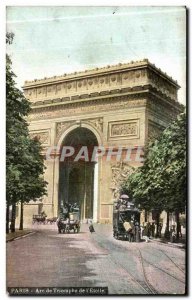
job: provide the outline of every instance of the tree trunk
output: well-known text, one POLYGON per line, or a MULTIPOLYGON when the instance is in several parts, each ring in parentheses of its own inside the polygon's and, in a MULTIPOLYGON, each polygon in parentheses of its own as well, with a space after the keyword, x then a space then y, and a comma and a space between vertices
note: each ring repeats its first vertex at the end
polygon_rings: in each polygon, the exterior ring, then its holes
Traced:
POLYGON ((176 229, 177 227, 176 234, 176 239, 178 240, 179 239, 180 227, 179 213, 177 210, 175 213, 176 222, 177 226, 176 229))
POLYGON ((7 199, 6 213, 6 232, 8 235, 9 231, 9 202, 7 199))
POLYGON ((15 225, 16 211, 16 204, 14 204, 12 205, 12 209, 11 224, 11 232, 15 232, 15 225))
POLYGON ((156 238, 159 238, 160 237, 159 232, 159 219, 160 215, 158 212, 156 218, 157 229, 156 234, 156 238))
POLYGON ((21 200, 20 209, 20 223, 19 230, 23 230, 23 211, 24 207, 22 206, 24 206, 22 201, 21 200))
POLYGON ((167 211, 167 215, 166 226, 164 237, 167 238, 171 237, 170 236, 169 225, 169 211, 167 211))

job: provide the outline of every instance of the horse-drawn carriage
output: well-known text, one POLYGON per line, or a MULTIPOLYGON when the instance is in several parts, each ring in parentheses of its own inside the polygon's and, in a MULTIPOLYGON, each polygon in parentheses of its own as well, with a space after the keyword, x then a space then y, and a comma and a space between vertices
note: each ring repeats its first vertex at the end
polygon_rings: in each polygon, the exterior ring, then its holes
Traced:
POLYGON ((38 224, 46 224, 46 218, 47 216, 44 212, 40 214, 33 215, 32 223, 35 224, 35 223, 38 224))
POLYGON ((76 204, 74 205, 66 204, 64 208, 61 212, 59 218, 57 219, 58 233, 70 233, 70 231, 73 231, 75 233, 79 233, 80 229, 80 214, 79 209, 76 204))
POLYGON ((47 216, 45 212, 40 213, 42 214, 34 214, 32 219, 32 223, 35 224, 44 224, 42 225, 48 224, 52 225, 53 224, 57 221, 57 217, 47 218, 47 216))

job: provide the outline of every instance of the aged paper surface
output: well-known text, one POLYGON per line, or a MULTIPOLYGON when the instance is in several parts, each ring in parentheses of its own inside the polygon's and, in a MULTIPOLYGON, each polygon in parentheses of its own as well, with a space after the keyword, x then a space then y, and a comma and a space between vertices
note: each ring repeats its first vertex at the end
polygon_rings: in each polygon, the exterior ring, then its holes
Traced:
MULTIPOLYGON (((185 253, 186 235, 185 212, 172 210, 169 214, 164 210, 158 211, 157 207, 142 209, 132 201, 130 194, 122 195, 122 184, 133 172, 134 168, 140 167, 144 164, 143 156, 146 146, 150 140, 157 139, 161 134, 179 115, 186 104, 186 8, 182 6, 97 6, 74 7, 64 6, 8 6, 6 12, 7 32, 14 34, 13 42, 7 45, 6 51, 11 60, 17 88, 22 91, 31 104, 31 110, 27 117, 30 137, 40 141, 46 169, 43 176, 47 183, 47 194, 37 200, 23 201, 23 231, 19 230, 21 215, 21 204, 17 202, 15 217, 16 233, 7 235, 6 256, 7 273, 6 277, 8 293, 12 295, 134 295, 169 295, 186 293, 185 253), (180 234, 177 242, 173 241, 176 230, 180 234), (167 221, 171 235, 166 239, 167 221)), ((10 219, 13 210, 10 204, 10 219)))

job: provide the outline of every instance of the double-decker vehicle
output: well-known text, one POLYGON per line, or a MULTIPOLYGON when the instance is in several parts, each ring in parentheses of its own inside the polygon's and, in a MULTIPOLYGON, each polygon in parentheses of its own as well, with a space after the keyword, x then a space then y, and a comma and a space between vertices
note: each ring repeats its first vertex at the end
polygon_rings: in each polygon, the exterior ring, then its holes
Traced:
POLYGON ((137 243, 140 239, 140 213, 139 209, 135 207, 134 203, 128 201, 128 198, 123 198, 122 195, 119 200, 114 202, 113 211, 113 234, 114 238, 119 239, 130 239, 130 234, 132 237, 132 241, 137 241, 137 243))

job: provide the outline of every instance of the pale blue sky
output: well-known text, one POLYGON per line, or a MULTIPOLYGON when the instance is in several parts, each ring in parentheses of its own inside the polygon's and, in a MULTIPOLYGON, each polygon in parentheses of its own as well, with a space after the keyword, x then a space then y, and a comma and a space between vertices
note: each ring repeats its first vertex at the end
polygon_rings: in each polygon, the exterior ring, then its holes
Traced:
POLYGON ((185 77, 186 55, 186 35, 185 30, 186 26, 185 11, 185 7, 68 7, 65 6, 61 7, 8 7, 7 12, 7 30, 15 33, 14 44, 8 47, 8 51, 12 57, 14 73, 16 73, 18 86, 22 86, 25 80, 32 80, 66 73, 81 70, 89 69, 110 64, 110 65, 147 58, 153 63, 175 79, 181 85, 181 89, 179 93, 179 101, 185 103, 186 78, 185 77))

